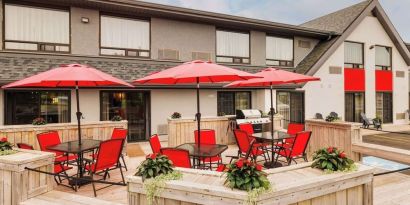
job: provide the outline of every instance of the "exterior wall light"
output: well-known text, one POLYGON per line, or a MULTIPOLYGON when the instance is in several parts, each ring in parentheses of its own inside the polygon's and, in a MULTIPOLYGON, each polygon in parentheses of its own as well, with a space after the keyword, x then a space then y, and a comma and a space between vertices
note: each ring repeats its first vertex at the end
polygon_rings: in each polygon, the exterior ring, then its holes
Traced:
POLYGON ((369 48, 370 50, 376 47, 374 46, 376 45, 371 45, 369 48))
POLYGON ((81 22, 86 24, 89 23, 89 18, 85 17, 81 17, 81 22))

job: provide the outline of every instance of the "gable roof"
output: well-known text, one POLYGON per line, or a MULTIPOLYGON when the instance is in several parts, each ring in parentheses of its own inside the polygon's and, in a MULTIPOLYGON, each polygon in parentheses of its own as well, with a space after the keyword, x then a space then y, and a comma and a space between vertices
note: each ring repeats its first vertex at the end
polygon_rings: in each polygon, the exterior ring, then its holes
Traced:
POLYGON ((340 36, 336 36, 330 39, 319 42, 310 54, 301 61, 296 68, 296 72, 311 75, 313 75, 344 41, 367 15, 372 14, 376 16, 403 57, 408 65, 410 65, 410 53, 408 49, 381 6, 378 0, 367 0, 357 4, 310 21, 300 25, 304 27, 313 28, 322 30, 333 31, 341 34, 340 36))
POLYGON ((410 52, 410 43, 405 43, 407 47, 409 50, 410 52))

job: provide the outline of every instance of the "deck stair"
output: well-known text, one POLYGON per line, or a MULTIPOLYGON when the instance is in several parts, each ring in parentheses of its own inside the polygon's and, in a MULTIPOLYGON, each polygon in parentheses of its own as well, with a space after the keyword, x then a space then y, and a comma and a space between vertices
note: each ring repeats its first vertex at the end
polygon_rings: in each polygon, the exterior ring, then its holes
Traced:
POLYGON ((122 204, 106 201, 95 198, 88 197, 59 191, 51 191, 46 193, 30 199, 19 204, 22 205, 75 205, 122 205, 122 204))
POLYGON ((410 150, 401 149, 392 147, 375 144, 361 142, 357 142, 352 144, 352 151, 355 152, 363 154, 361 155, 365 155, 372 156, 382 158, 388 160, 399 162, 399 163, 410 164, 410 150))

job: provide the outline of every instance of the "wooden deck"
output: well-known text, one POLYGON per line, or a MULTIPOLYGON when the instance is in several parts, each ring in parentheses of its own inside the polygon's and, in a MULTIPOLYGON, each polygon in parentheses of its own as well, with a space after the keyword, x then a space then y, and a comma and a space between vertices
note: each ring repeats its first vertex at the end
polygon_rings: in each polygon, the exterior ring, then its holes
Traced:
MULTIPOLYGON (((410 196, 410 175, 396 173, 375 177, 374 186, 374 205, 401 205, 410 204, 409 198, 410 196)), ((98 191, 97 199, 119 204, 127 204, 127 191, 125 186, 111 186, 111 187, 98 191)), ((93 191, 91 185, 87 185, 80 188, 78 192, 76 192, 64 186, 56 186, 54 190, 93 198, 93 191)), ((145 157, 134 157, 130 158, 126 157, 127 163, 129 167, 129 171, 124 173, 127 175, 131 175, 135 173, 136 168, 145 157)), ((119 171, 113 171, 111 174, 111 180, 116 181, 120 181, 120 175, 119 171)), ((236 151, 236 146, 230 146, 226 153, 228 155, 233 155, 236 151)), ((143 145, 143 149, 147 154, 150 149, 148 144, 144 143, 143 145)), ((105 185, 99 184, 97 188, 105 185)))

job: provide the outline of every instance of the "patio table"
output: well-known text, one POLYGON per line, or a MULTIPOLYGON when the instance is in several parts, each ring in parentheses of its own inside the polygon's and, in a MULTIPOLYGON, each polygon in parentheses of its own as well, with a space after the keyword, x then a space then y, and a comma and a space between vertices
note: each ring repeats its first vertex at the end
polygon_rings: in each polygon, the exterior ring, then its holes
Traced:
MULTIPOLYGON (((289 134, 285 132, 279 131, 275 131, 272 140, 272 136, 271 132, 267 132, 255 133, 251 135, 256 138, 256 140, 260 142, 260 141, 264 142, 268 141, 272 143, 278 142, 282 142, 287 139, 296 137, 294 136, 296 135, 289 134)), ((284 166, 279 162, 275 162, 273 155, 272 154, 272 158, 270 162, 265 162, 265 167, 274 168, 284 166)), ((272 152, 274 151, 272 150, 271 150, 272 152)))
POLYGON ((200 149, 197 143, 186 143, 178 146, 175 148, 187 150, 188 151, 190 156, 194 159, 194 167, 196 166, 195 161, 196 159, 198 162, 198 168, 200 164, 200 158, 210 158, 216 156, 218 156, 228 149, 228 145, 216 144, 201 144, 200 149))
POLYGON ((55 151, 62 152, 66 154, 75 154, 78 156, 77 161, 78 168, 77 175, 79 179, 77 180, 69 180, 69 184, 76 187, 82 185, 87 184, 91 181, 87 180, 81 180, 81 178, 86 178, 84 177, 83 166, 83 161, 84 157, 83 156, 84 152, 92 151, 98 148, 101 142, 100 140, 87 139, 83 139, 81 144, 80 146, 78 140, 74 141, 64 142, 57 145, 49 146, 46 148, 49 150, 55 151))

